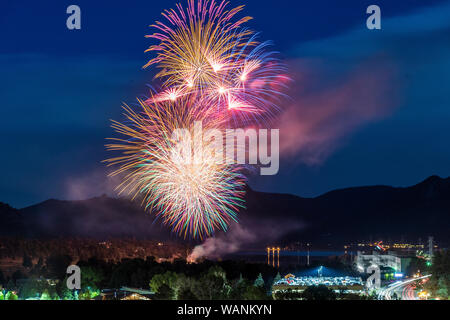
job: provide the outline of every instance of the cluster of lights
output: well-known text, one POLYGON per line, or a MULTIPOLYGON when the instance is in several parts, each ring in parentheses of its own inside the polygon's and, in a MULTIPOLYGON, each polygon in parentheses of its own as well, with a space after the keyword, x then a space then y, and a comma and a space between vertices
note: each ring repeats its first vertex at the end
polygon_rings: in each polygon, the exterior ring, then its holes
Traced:
POLYGON ((425 247, 424 245, 416 244, 394 244, 393 247, 395 249, 424 249, 425 247))
POLYGON ((424 300, 428 300, 431 296, 431 294, 427 291, 424 290, 418 293, 418 295, 419 299, 424 300))
MULTIPOLYGON (((395 243, 391 245, 387 244, 382 244, 382 247, 385 249, 424 249, 426 245, 421 244, 417 244, 399 243, 395 243)), ((358 243, 357 246, 360 247, 375 247, 379 246, 381 242, 376 242, 374 243, 358 243)), ((345 245, 343 248, 348 249, 352 247, 352 245, 345 245)))
POLYGON ((274 284, 277 285, 300 286, 306 287, 322 285, 329 286, 354 286, 363 285, 362 279, 357 277, 291 277, 286 279, 286 278, 279 281, 274 284))

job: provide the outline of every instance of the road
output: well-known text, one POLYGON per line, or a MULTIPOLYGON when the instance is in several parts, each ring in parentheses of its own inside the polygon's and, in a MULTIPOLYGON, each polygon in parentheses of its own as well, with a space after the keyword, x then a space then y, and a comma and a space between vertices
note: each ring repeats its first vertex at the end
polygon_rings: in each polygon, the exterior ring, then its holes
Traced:
POLYGON ((381 289, 377 299, 382 300, 394 300, 395 295, 403 300, 418 300, 415 291, 415 283, 424 279, 431 277, 431 275, 426 275, 428 276, 401 281, 396 282, 386 287, 381 289))

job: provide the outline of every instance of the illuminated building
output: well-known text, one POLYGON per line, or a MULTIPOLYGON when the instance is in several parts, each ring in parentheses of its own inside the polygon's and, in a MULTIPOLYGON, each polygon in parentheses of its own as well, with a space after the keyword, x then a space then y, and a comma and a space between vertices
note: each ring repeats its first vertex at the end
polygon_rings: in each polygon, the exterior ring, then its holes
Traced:
POLYGON ((364 291, 364 284, 361 278, 357 277, 323 277, 319 276, 315 277, 296 277, 290 274, 284 278, 274 284, 272 291, 275 293, 279 291, 283 291, 290 290, 294 292, 301 293, 309 287, 314 286, 324 285, 337 292, 346 293, 362 294, 364 291))
POLYGON ((383 271, 390 273, 398 273, 405 272, 411 261, 411 257, 403 257, 395 255, 391 252, 387 254, 381 254, 375 251, 371 254, 365 254, 359 251, 356 257, 355 263, 357 271, 362 273, 366 273, 368 268, 374 265, 379 267, 383 271))

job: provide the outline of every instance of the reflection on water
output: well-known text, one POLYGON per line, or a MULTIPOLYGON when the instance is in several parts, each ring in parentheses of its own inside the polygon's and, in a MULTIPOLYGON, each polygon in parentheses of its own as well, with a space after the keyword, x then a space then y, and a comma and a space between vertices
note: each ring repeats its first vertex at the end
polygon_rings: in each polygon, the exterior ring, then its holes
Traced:
MULTIPOLYGON (((337 256, 341 256, 345 254, 345 252, 343 251, 310 251, 309 254, 312 257, 324 257, 337 256)), ((280 257, 283 256, 298 256, 305 257, 308 255, 308 251, 281 251, 280 253, 280 257)), ((240 252, 236 254, 239 255, 249 255, 253 256, 258 255, 267 256, 267 252, 261 252, 256 251, 252 252, 240 252)))
MULTIPOLYGON (((303 265, 308 265, 308 254, 309 256, 309 264, 313 264, 321 262, 339 257, 343 257, 344 255, 351 256, 356 254, 354 252, 336 251, 322 251, 317 250, 308 252, 309 251, 281 251, 280 253, 279 260, 280 266, 303 265)), ((248 251, 246 252, 240 252, 230 255, 226 257, 227 259, 240 260, 244 260, 248 262, 259 263, 266 263, 273 264, 273 254, 268 258, 267 252, 263 251, 248 251)), ((275 266, 277 266, 279 257, 275 256, 275 266)))

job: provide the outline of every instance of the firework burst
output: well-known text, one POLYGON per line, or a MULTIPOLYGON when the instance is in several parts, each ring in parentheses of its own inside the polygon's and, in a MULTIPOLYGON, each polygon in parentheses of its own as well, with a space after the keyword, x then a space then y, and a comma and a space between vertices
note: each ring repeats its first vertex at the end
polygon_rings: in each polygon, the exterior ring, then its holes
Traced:
POLYGON ((114 143, 107 145, 108 150, 122 152, 121 156, 107 160, 108 164, 119 166, 111 175, 123 175, 123 181, 118 187, 119 191, 130 194, 135 198, 140 196, 147 209, 156 213, 158 217, 176 233, 182 236, 202 239, 212 235, 218 230, 227 230, 229 223, 236 220, 236 213, 243 204, 245 179, 237 166, 226 165, 226 161, 217 161, 215 144, 205 143, 194 126, 201 121, 204 130, 219 128, 221 120, 215 116, 211 117, 206 113, 204 108, 193 109, 190 100, 180 100, 176 102, 157 103, 149 105, 139 100, 142 113, 136 113, 129 106, 124 107, 129 125, 113 121, 113 128, 127 139, 114 139, 114 143), (173 133, 181 127, 187 136, 174 138, 173 133))
MULTIPOLYGON (((202 139, 196 129, 199 122, 205 131, 257 126, 270 123, 280 110, 277 105, 289 78, 283 64, 275 58, 276 54, 267 50, 269 43, 256 41, 258 35, 243 26, 251 17, 236 18, 244 6, 228 9, 226 1, 204 0, 188 0, 186 9, 179 4, 174 9, 162 12, 167 22, 157 22, 152 26, 158 30, 147 37, 160 41, 146 50, 157 55, 143 67, 156 66, 159 70, 155 77, 160 80, 162 89, 158 92, 152 92, 151 97, 145 101, 139 101, 141 112, 136 112, 128 106, 124 106, 127 123, 113 122, 113 128, 124 137, 106 146, 108 150, 123 153, 118 157, 107 160, 108 165, 117 167, 111 175, 120 175, 123 181, 118 187, 119 193, 128 193, 134 198, 140 197, 147 210, 154 213, 175 232, 181 236, 201 239, 213 235, 216 230, 227 230, 229 223, 237 220, 236 214, 243 205, 245 178, 242 171, 249 166, 234 165, 234 159, 216 159, 217 145, 202 139), (183 136, 173 136, 177 129, 182 129, 183 136)), ((218 148, 224 148, 223 141, 218 148)))
POLYGON ((266 51, 269 43, 258 43, 256 34, 242 26, 251 17, 245 17, 233 23, 233 19, 242 10, 243 5, 227 11, 227 2, 199 1, 195 6, 195 1, 189 0, 186 11, 181 5, 177 5, 177 10, 166 10, 163 15, 169 23, 158 22, 152 26, 159 30, 148 37, 158 40, 160 44, 151 46, 146 52, 156 52, 156 57, 149 61, 144 67, 155 65, 161 70, 155 77, 162 79, 164 91, 156 96, 157 101, 174 100, 181 96, 193 95, 208 99, 208 105, 223 115, 227 115, 233 126, 246 125, 256 122, 265 122, 275 116, 279 110, 276 104, 289 80, 284 66, 274 57, 275 53, 266 51))
POLYGON ((155 77, 164 78, 166 86, 186 87, 200 89, 215 81, 219 77, 221 72, 233 67, 230 63, 234 58, 236 46, 239 47, 245 44, 245 40, 253 33, 249 30, 241 29, 240 26, 252 18, 245 17, 233 23, 233 18, 243 9, 243 5, 227 11, 227 2, 223 1, 219 3, 215 1, 201 0, 197 1, 197 6, 194 0, 188 0, 188 5, 185 10, 179 3, 176 9, 166 10, 163 15, 169 23, 156 22, 153 26, 159 30, 153 34, 146 37, 161 41, 158 45, 151 46, 146 52, 156 52, 157 56, 148 62, 144 67, 156 64, 160 71, 155 77))

